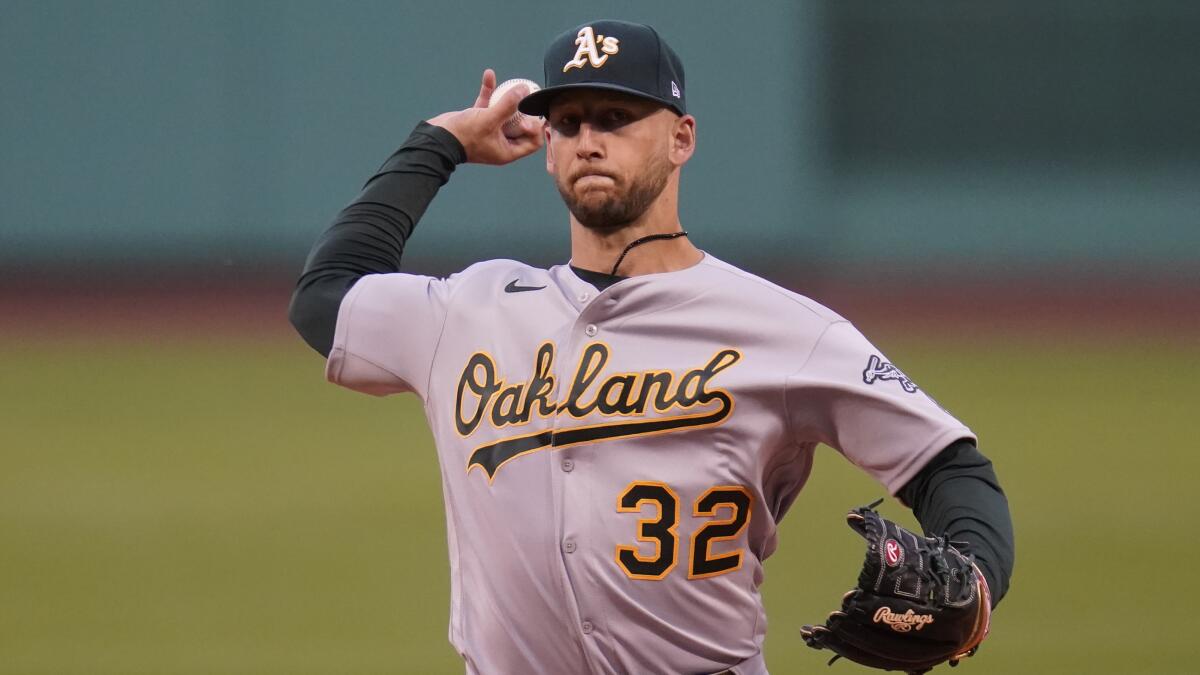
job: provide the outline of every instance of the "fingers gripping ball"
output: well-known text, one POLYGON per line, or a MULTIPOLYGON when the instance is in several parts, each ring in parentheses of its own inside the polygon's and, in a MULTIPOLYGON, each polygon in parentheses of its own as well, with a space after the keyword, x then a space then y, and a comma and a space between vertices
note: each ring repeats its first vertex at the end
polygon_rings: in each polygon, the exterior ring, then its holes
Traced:
MULTIPOLYGON (((536 92, 541 88, 535 82, 524 78, 513 78, 505 81, 497 86, 491 95, 488 103, 489 107, 494 105, 510 91, 516 87, 522 87, 526 89, 524 97, 536 92)), ((506 137, 515 138, 523 134, 522 124, 527 119, 539 119, 517 111, 502 124, 502 131, 506 137)))
POLYGON ((840 610, 831 613, 824 625, 803 626, 800 633, 809 647, 832 650, 836 655, 873 668, 921 674, 946 661, 953 665, 974 652, 988 632, 991 606, 986 583, 971 559, 961 553, 945 539, 920 536, 884 518, 872 509, 879 503, 856 509, 847 514, 848 524, 867 541, 867 551, 857 585, 843 596, 840 610))

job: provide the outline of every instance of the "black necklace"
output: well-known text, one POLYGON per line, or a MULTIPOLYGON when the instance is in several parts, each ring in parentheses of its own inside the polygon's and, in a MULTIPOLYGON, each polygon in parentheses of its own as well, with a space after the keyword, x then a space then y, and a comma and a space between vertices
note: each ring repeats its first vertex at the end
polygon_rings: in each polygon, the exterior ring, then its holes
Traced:
POLYGON ((664 233, 652 234, 644 236, 635 240, 626 246, 614 265, 610 274, 616 276, 618 268, 623 260, 631 249, 639 245, 653 240, 670 239, 674 239, 683 236, 689 236, 686 231, 681 230, 673 233, 664 233))

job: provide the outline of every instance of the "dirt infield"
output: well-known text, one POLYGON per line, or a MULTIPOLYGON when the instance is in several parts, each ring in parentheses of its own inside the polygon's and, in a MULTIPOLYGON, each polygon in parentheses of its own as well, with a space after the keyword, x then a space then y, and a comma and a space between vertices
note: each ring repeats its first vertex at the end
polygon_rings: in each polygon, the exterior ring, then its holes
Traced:
MULTIPOLYGON (((885 280, 851 283, 833 281, 787 284, 794 289, 829 306, 857 324, 868 335, 886 334, 1020 337, 1024 335, 1070 339, 1107 338, 1148 338, 1156 340, 1194 340, 1200 337, 1200 287, 1191 283, 1103 279, 1054 283, 1025 280, 964 280, 954 285, 885 280)), ((0 332, 11 338, 149 339, 226 337, 273 338, 293 335, 285 315, 293 283, 291 274, 271 273, 253 276, 224 276, 164 273, 135 275, 7 280, 0 286, 0 332)))

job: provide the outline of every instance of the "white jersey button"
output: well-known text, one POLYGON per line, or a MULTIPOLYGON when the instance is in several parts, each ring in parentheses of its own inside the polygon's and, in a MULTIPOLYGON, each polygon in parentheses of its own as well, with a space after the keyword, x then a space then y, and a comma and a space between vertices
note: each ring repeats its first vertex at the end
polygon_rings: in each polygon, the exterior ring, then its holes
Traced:
POLYGON ((584 333, 589 337, 593 337, 597 334, 598 330, 597 326, 593 324, 588 324, 585 328, 584 333))
POLYGON ((562 461, 561 467, 564 472, 570 472, 573 470, 574 466, 573 460, 569 459, 566 459, 562 461))
POLYGON ((593 624, 589 621, 583 621, 581 625, 582 632, 585 634, 591 634, 594 628, 593 624))
POLYGON ((569 539, 564 542, 563 548, 565 552, 569 554, 575 552, 576 548, 576 545, 574 541, 569 539))
POLYGON ((587 302, 590 297, 589 293, 585 292, 581 292, 578 296, 578 300, 581 304, 587 302))

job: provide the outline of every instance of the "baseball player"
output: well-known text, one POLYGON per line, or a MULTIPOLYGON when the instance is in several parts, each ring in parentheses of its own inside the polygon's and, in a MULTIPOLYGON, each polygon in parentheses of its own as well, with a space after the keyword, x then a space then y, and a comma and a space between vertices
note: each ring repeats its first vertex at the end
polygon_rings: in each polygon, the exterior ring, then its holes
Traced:
POLYGON ((889 630, 934 663, 962 656, 983 638, 991 605, 1004 595, 1014 559, 1007 502, 971 431, 939 406, 842 317, 819 304, 724 262, 691 244, 677 214, 680 172, 696 150, 697 120, 687 112, 685 73, 676 52, 649 26, 604 19, 573 28, 556 38, 545 53, 545 88, 532 94, 519 87, 489 106, 496 76, 487 69, 474 106, 423 121, 316 242, 293 297, 289 316, 302 337, 327 359, 327 379, 375 396, 410 392, 420 397, 438 449, 446 511, 452 592, 449 637, 469 673, 767 673, 762 648, 767 623, 760 595, 764 561, 775 550, 777 525, 808 478, 817 443, 831 445, 913 509, 925 529, 954 541, 909 533, 863 508, 851 514, 851 524, 872 542, 868 557, 912 604, 906 610, 874 576, 852 596, 885 599, 859 627, 837 611, 827 624, 803 629, 808 644, 881 668, 894 663, 865 654, 892 637, 869 638, 857 654, 850 645, 864 630, 889 630), (544 148, 546 169, 567 206, 571 236, 570 261, 544 270, 506 259, 481 262, 445 279, 401 273, 401 253, 428 204, 460 163, 506 164, 544 148), (966 626, 947 657, 922 640, 945 625, 966 626), (517 109, 531 115, 514 135, 500 130, 517 109))

